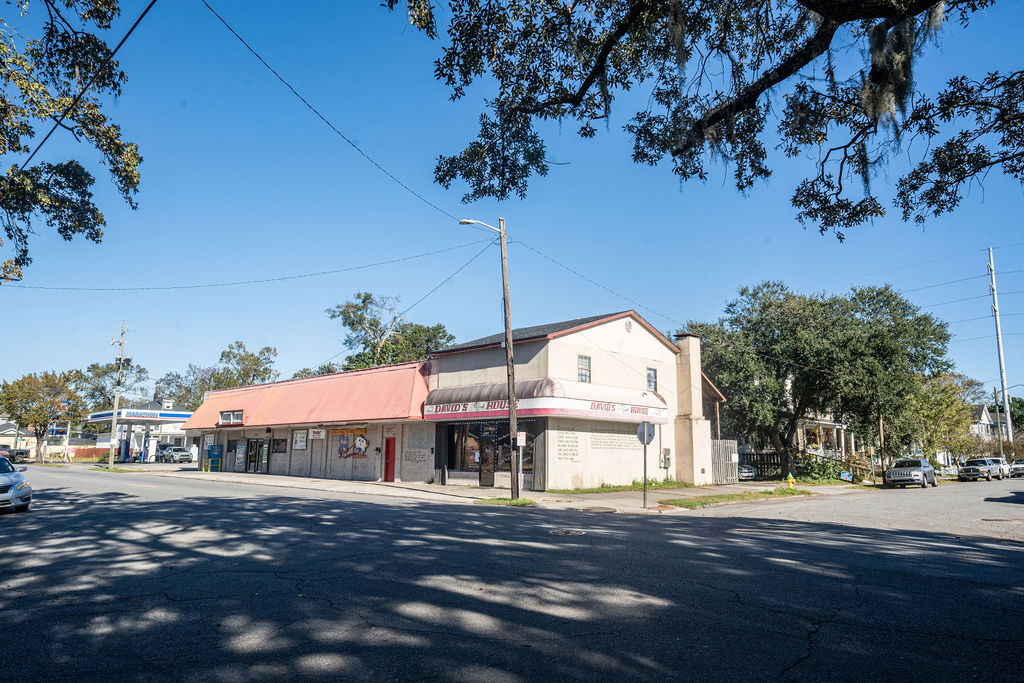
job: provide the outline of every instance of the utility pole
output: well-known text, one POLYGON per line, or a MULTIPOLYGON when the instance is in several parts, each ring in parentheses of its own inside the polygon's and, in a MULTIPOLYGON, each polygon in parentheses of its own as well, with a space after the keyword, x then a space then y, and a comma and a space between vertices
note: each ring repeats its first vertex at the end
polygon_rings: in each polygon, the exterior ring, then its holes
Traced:
POLYGON ((509 416, 509 430, 511 453, 511 499, 518 499, 520 495, 520 477, 521 459, 519 449, 516 411, 515 378, 511 321, 508 271, 507 258, 507 243, 504 218, 499 218, 499 227, 497 228, 477 220, 469 219, 462 219, 458 222, 462 225, 478 224, 499 234, 502 272, 504 315, 506 359, 507 364, 509 416))
POLYGON ((520 460, 518 446, 518 437, 516 407, 514 359, 510 306, 507 247, 507 242, 504 218, 499 218, 499 228, 504 310, 505 340, 507 367, 509 413, 509 428, 511 452, 511 496, 513 500, 520 498, 520 460))
POLYGON ((996 387, 993 387, 993 399, 997 409, 996 411, 997 423, 997 432, 999 447, 999 451, 1000 457, 1003 457, 1003 438, 1002 423, 1000 419, 1000 412, 998 408, 998 399, 996 387))
MULTIPOLYGON (((1007 438, 1011 445, 1013 444, 1013 427, 1009 409, 1009 405, 1004 357, 998 303, 993 254, 991 246, 988 250, 989 257, 988 268, 990 276, 990 291, 992 298, 992 305, 991 309, 994 316, 1002 392, 1007 438)), ((1000 433, 1000 446, 1002 438, 1002 433, 1000 433)))
MULTIPOLYGON (((115 384, 115 391, 112 417, 111 438, 111 442, 108 455, 108 468, 113 469, 115 447, 120 445, 117 433, 117 424, 120 395, 120 389, 122 381, 122 372, 124 364, 124 347, 126 327, 123 320, 121 329, 119 352, 116 362, 117 366, 115 384)), ((111 344, 117 343, 117 340, 112 340, 111 344)))

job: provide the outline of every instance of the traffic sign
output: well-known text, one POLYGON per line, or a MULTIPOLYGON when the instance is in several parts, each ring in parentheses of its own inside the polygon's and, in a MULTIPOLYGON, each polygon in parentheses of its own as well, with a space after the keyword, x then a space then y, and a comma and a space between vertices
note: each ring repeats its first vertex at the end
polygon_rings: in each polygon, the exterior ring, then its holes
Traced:
POLYGON ((653 441, 655 433, 655 429, 653 424, 647 421, 643 421, 638 425, 637 432, 637 437, 642 444, 647 445, 653 441))

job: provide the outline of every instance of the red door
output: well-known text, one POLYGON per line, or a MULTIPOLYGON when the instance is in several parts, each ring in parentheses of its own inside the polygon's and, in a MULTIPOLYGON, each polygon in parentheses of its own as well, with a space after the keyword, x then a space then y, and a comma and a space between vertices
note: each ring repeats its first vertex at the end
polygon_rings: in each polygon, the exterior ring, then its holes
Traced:
POLYGON ((385 441, 384 470, 384 475, 383 480, 387 482, 393 482, 395 479, 395 445, 396 439, 393 437, 387 437, 385 441))

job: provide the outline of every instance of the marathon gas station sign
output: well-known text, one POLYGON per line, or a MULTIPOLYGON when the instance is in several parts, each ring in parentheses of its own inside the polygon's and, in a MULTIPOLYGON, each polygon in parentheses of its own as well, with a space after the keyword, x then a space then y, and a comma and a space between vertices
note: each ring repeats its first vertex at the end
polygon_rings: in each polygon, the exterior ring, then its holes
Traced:
MULTIPOLYGON (((118 414, 118 421, 132 421, 158 423, 163 422, 185 422, 193 413, 186 411, 170 411, 135 409, 119 409, 118 414)), ((103 422, 110 421, 113 416, 113 411, 104 411, 90 414, 86 422, 103 422)))
MULTIPOLYGON (((664 424, 669 422, 669 410, 665 408, 557 397, 522 398, 516 401, 517 416, 568 416, 613 421, 638 423, 644 421, 664 424)), ((441 420, 487 418, 500 419, 508 415, 509 404, 507 400, 484 401, 424 405, 424 415, 426 420, 441 420)))

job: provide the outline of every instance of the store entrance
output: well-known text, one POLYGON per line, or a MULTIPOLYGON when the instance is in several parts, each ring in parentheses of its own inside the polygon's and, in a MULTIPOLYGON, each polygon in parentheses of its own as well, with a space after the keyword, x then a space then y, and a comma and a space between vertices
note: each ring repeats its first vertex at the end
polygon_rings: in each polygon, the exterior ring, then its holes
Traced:
POLYGON ((246 472, 260 472, 265 470, 261 468, 261 462, 262 440, 256 439, 248 439, 246 449, 246 472))

